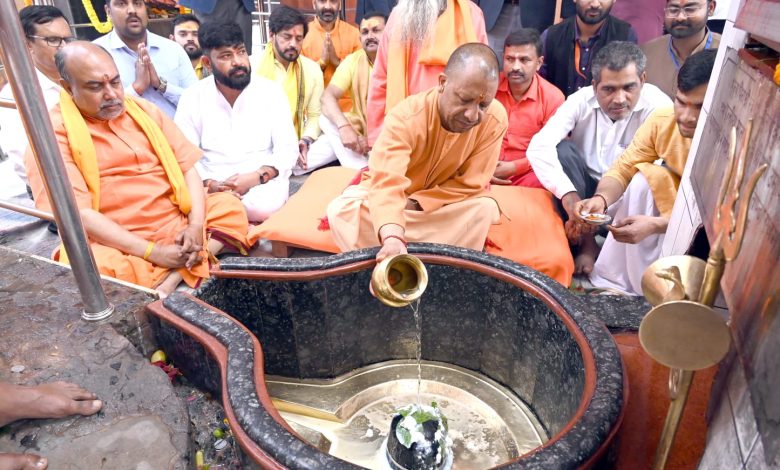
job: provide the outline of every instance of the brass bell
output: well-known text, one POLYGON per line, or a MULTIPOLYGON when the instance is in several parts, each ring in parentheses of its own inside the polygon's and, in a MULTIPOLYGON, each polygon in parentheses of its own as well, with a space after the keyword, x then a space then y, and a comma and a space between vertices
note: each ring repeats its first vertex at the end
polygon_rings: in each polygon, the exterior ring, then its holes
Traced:
POLYGON ((371 280, 371 285, 375 296, 384 304, 394 307, 403 307, 420 298, 428 285, 428 276, 426 268, 420 259, 410 254, 400 254, 385 258, 374 269, 371 280))

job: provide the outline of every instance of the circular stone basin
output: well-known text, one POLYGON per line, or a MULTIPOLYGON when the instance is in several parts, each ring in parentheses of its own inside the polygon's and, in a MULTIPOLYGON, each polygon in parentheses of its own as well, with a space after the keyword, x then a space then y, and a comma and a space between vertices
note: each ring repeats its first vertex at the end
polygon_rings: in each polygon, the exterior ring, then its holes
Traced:
POLYGON ((579 300, 554 281, 529 268, 487 254, 442 245, 412 244, 408 249, 426 264, 430 283, 420 302, 420 334, 411 309, 386 307, 367 292, 376 250, 362 250, 324 258, 294 259, 227 258, 193 296, 177 293, 149 307, 159 344, 192 382, 221 399, 234 434, 245 453, 263 468, 326 469, 382 468, 371 463, 379 437, 385 438, 395 408, 416 401, 416 347, 421 344, 422 369, 421 402, 436 400, 455 423, 453 437, 461 468, 580 468, 594 465, 602 457, 621 420, 624 395, 622 365, 616 345, 601 322, 585 313, 579 300), (343 419, 347 424, 331 423, 277 410, 271 397, 343 419))

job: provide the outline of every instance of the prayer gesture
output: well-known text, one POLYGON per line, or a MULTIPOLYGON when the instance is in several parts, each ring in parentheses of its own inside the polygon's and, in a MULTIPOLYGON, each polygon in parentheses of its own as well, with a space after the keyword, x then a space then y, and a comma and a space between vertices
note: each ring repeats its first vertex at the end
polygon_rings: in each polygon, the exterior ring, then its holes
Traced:
POLYGON ((157 89, 160 85, 160 80, 155 69, 148 51, 144 43, 140 43, 137 50, 138 58, 135 64, 135 80, 132 85, 133 88, 140 97, 150 87, 157 89))
POLYGON ((516 167, 514 163, 510 162, 498 161, 493 177, 491 179, 491 184, 504 185, 510 185, 511 183, 510 177, 514 175, 516 171, 516 167))
POLYGON ((635 215, 624 218, 612 225, 606 227, 613 235, 616 241, 623 243, 635 244, 640 242, 650 235, 665 232, 668 224, 668 221, 662 217, 656 217, 644 215, 635 215))
POLYGON ((325 36, 320 61, 324 66, 331 65, 335 67, 339 66, 340 61, 336 53, 334 44, 331 37, 330 33, 325 32, 325 36))

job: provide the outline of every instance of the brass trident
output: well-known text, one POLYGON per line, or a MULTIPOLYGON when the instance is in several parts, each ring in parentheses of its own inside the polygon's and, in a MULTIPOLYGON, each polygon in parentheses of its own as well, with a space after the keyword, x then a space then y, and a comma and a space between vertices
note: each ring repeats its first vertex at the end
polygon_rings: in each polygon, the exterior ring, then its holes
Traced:
MULTIPOLYGON (((734 260, 740 251, 746 225, 750 201, 757 183, 769 165, 764 163, 753 173, 743 188, 743 182, 747 156, 752 133, 753 122, 751 118, 746 125, 744 140, 739 153, 737 153, 737 136, 736 127, 731 129, 728 155, 729 161, 719 193, 713 224, 716 235, 715 241, 711 247, 702 282, 698 303, 708 307, 712 306, 718 293, 726 262, 734 260)), ((694 374, 694 370, 686 370, 671 368, 669 385, 671 402, 656 453, 653 469, 659 470, 665 467, 680 422, 694 374)))
POLYGON ((749 204, 758 181, 764 173, 768 167, 767 163, 762 164, 751 176, 743 189, 743 182, 746 162, 752 136, 753 120, 749 119, 746 126, 743 144, 738 154, 736 148, 737 135, 736 126, 731 129, 729 143, 729 161, 719 193, 713 225, 716 235, 715 241, 710 250, 702 286, 699 302, 708 306, 712 306, 717 295, 726 262, 734 260, 739 253, 741 248, 749 210, 749 204))

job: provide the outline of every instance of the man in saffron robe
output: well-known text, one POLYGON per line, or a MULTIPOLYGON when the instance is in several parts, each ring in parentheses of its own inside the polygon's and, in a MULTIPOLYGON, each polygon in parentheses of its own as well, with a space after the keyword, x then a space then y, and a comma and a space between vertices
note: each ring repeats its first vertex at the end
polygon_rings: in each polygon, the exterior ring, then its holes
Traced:
POLYGON ((334 240, 342 251, 373 246, 381 246, 377 259, 405 252, 407 240, 442 243, 479 250, 483 248, 490 226, 498 221, 499 211, 496 202, 487 196, 487 187, 496 164, 507 121, 506 111, 494 98, 498 84, 498 65, 496 56, 488 46, 475 42, 456 48, 439 80, 439 86, 405 99, 389 113, 382 132, 370 155, 368 168, 358 185, 349 187, 328 205, 327 214, 334 240))
MULTIPOLYGON (((309 23, 309 30, 304 39, 302 46, 302 54, 318 63, 322 71, 324 80, 324 86, 327 87, 339 64, 350 54, 361 49, 360 33, 356 27, 338 18, 341 7, 341 0, 313 0, 313 7, 317 17, 309 23)), ((348 111, 352 104, 346 97, 342 102, 343 110, 348 111)))
POLYGON ((387 23, 386 32, 380 44, 369 89, 367 111, 368 143, 371 147, 378 137, 385 117, 393 107, 407 97, 425 91, 438 84, 439 78, 452 52, 461 45, 472 42, 488 43, 482 10, 469 0, 401 0, 393 10, 387 23))
MULTIPOLYGON (((55 57, 64 90, 59 105, 52 110, 51 118, 60 149, 99 271, 103 274, 154 289, 164 298, 184 280, 192 288, 209 275, 209 257, 217 254, 228 246, 245 252, 248 221, 240 200, 230 193, 218 193, 205 196, 201 179, 193 165, 202 157, 202 151, 187 140, 172 121, 153 105, 143 100, 125 96, 120 75, 111 56, 98 45, 77 41, 61 49, 55 57)), ((25 161, 37 207, 50 212, 51 206, 32 154, 28 152, 25 161)), ((66 262, 67 254, 61 248, 54 257, 66 262)))

